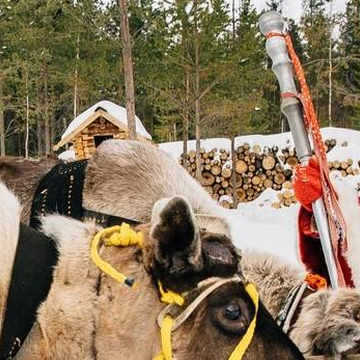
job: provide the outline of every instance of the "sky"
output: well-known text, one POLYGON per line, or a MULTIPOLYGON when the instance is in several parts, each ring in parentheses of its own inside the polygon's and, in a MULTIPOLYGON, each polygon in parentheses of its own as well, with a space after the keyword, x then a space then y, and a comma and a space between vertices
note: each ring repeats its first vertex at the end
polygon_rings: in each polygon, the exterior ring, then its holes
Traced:
MULTIPOLYGON (((286 17, 292 18, 298 21, 301 15, 302 0, 283 0, 283 15, 286 17)), ((332 0, 333 5, 333 11, 338 13, 339 12, 344 12, 348 0, 332 0)), ((252 0, 252 2, 257 9, 260 10, 265 9, 267 0, 252 0)), ((241 0, 236 0, 237 3, 240 4, 241 0)), ((110 0, 105 0, 105 2, 110 2, 110 0)), ((328 4, 328 8, 330 7, 328 4)), ((231 2, 231 0, 228 1, 231 2)))
MULTIPOLYGON (((283 15, 286 17, 291 18, 295 20, 299 20, 302 12, 302 0, 284 0, 283 5, 283 15)), ((335 13, 344 12, 345 10, 346 4, 349 0, 333 0, 333 12, 335 13)), ((266 0, 252 0, 253 3, 259 11, 266 7, 266 0)), ((328 4, 327 8, 330 10, 330 6, 328 4)))

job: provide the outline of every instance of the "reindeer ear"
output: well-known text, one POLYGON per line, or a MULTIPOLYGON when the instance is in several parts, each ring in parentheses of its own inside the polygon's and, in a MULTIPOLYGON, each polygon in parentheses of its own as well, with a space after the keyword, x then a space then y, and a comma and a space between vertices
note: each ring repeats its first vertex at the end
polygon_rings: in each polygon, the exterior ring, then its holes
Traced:
POLYGON ((203 266, 203 261, 201 253, 201 243, 198 229, 195 222, 195 217, 187 200, 179 196, 168 199, 163 199, 156 203, 153 210, 152 219, 152 225, 150 234, 155 241, 155 258, 162 268, 172 275, 179 276, 191 272, 195 272, 201 270, 203 266))

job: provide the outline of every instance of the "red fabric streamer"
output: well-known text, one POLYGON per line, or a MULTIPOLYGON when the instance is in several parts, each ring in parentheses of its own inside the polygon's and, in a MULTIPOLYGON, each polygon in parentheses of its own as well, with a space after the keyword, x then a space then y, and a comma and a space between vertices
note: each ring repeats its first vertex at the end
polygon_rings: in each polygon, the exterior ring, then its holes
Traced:
POLYGON ((297 165, 295 169, 293 180, 293 187, 295 194, 296 199, 300 202, 300 204, 308 210, 312 212, 312 203, 321 197, 322 193, 322 188, 320 178, 320 170, 316 158, 311 158, 308 165, 297 165))
MULTIPOLYGON (((273 33, 269 33, 266 37, 280 36, 284 37, 291 60, 293 64, 296 77, 300 85, 300 94, 297 95, 302 104, 304 117, 304 123, 308 132, 312 139, 315 154, 319 165, 320 175, 320 181, 322 189, 324 204, 327 211, 328 220, 332 246, 338 275, 338 283, 340 287, 346 286, 345 278, 339 260, 341 252, 346 252, 348 248, 346 237, 346 224, 339 205, 337 199, 336 193, 330 181, 329 170, 327 162, 325 145, 322 139, 319 126, 309 90, 301 63, 294 49, 291 38, 289 34, 273 33)), ((291 94, 286 93, 285 98, 291 94)))

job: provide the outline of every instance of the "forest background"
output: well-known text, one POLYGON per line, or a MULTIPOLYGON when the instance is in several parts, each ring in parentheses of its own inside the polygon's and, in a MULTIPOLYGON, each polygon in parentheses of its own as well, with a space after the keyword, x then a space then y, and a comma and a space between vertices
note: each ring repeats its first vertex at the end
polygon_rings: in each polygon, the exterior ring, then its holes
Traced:
MULTIPOLYGON (((265 38, 259 33, 257 21, 261 14, 250 0, 231 1, 219 0, 128 0, 128 7, 134 74, 136 112, 156 142, 194 139, 198 130, 198 137, 233 137, 239 135, 277 133, 286 130, 286 123, 279 110, 279 89, 265 50, 265 38)), ((119 5, 116 0, 0 0, 0 155, 39 156, 49 154, 70 121, 86 108, 103 99, 109 100, 125 107, 125 94, 119 5)), ((288 26, 296 49, 304 66, 321 126, 337 126, 360 130, 360 0, 348 0, 344 14, 333 14, 326 10, 329 4, 324 0, 302 0, 301 20, 297 23, 289 19, 288 26), (335 27, 339 29, 338 34, 331 36, 335 27)), ((282 0, 268 0, 267 9, 281 9, 282 0)))

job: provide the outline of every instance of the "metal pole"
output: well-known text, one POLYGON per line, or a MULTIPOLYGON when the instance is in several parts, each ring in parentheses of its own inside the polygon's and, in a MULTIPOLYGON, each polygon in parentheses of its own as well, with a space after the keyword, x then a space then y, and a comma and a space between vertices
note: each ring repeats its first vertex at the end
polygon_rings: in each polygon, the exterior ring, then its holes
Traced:
MULTIPOLYGON (((266 44, 266 50, 273 63, 272 68, 279 82, 281 93, 291 93, 298 94, 293 75, 293 66, 288 54, 286 43, 284 38, 280 36, 274 36, 267 39, 266 44)), ((308 135, 303 120, 302 108, 300 102, 297 98, 290 97, 281 99, 281 110, 287 118, 299 159, 304 166, 307 163, 312 153, 308 135)), ((328 271, 332 289, 338 289, 338 279, 335 260, 331 244, 331 240, 327 216, 323 200, 319 198, 313 205, 313 210, 328 271)), ((284 27, 284 22, 280 14, 274 11, 269 11, 261 16, 259 20, 260 31, 265 35, 272 33, 283 33, 284 27)))

